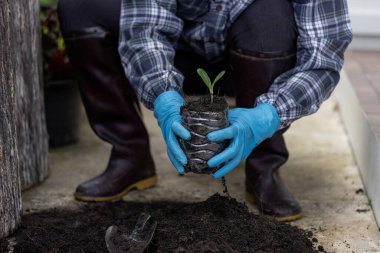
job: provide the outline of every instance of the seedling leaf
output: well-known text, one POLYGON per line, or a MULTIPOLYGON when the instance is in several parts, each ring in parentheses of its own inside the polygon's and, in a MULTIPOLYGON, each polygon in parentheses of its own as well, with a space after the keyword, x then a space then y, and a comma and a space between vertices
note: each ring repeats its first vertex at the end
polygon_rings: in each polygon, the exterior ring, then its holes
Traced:
POLYGON ((219 73, 212 84, 213 87, 217 81, 218 81, 224 76, 225 72, 226 71, 223 71, 219 73))
POLYGON ((208 88, 210 93, 211 101, 211 105, 213 102, 213 94, 214 86, 218 80, 219 81, 222 78, 225 73, 225 71, 220 72, 214 80, 212 84, 211 81, 208 75, 204 69, 199 68, 198 67, 197 72, 204 82, 208 88))
POLYGON ((200 68, 199 69, 198 67, 197 72, 207 86, 208 87, 210 88, 211 84, 212 86, 211 81, 208 75, 205 71, 206 70, 204 70, 200 68))

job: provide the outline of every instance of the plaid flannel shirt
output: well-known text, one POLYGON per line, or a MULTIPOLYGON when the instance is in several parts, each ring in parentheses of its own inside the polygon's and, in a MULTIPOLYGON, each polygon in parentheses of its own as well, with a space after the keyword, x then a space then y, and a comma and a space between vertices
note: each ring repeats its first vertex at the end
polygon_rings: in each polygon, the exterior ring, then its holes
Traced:
MULTIPOLYGON (((182 84, 184 77, 173 65, 177 41, 180 37, 196 52, 211 61, 221 55, 225 49, 225 41, 228 29, 241 12, 255 0, 122 0, 120 31, 119 51, 124 69, 138 97, 148 109, 152 109, 155 98, 163 92, 173 90, 182 93, 182 84), (183 20, 191 21, 184 24, 183 20)), ((299 34, 297 42, 297 61, 295 67, 276 78, 268 92, 257 98, 252 104, 267 103, 275 106, 280 118, 280 128, 285 127, 298 118, 311 114, 317 111, 321 103, 329 97, 339 81, 339 73, 343 65, 344 51, 352 39, 352 35, 346 0, 292 0, 296 22, 299 34)))

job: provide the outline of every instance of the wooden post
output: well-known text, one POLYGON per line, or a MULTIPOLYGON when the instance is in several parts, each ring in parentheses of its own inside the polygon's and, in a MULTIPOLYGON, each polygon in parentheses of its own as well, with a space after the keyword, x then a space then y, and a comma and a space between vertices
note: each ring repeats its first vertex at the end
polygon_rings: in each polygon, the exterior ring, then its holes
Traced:
POLYGON ((19 173, 18 138, 16 130, 17 116, 17 111, 15 98, 16 84, 16 59, 19 55, 16 50, 16 45, 13 32, 15 28, 12 15, 16 9, 14 1, 0 0, 0 92, 0 238, 7 236, 17 228, 20 222, 21 206, 21 194, 19 173))
POLYGON ((26 189, 42 181, 47 175, 48 170, 47 161, 48 146, 43 101, 43 93, 40 56, 39 0, 0 0, 0 238, 7 236, 15 230, 20 223, 21 205, 21 188, 26 189))
POLYGON ((27 189, 43 181, 48 176, 48 165, 47 161, 48 149, 48 136, 45 121, 42 74, 41 55, 41 51, 39 11, 39 0, 14 0, 16 5, 16 9, 14 18, 17 27, 13 34, 17 47, 17 55, 18 53, 16 68, 16 89, 18 140, 18 147, 20 159, 20 174, 22 191, 27 189))

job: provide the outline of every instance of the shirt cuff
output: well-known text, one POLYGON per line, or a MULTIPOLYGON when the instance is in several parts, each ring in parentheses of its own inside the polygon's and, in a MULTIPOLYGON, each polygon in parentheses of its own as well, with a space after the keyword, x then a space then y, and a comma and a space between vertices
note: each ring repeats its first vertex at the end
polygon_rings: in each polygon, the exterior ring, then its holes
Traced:
POLYGON ((179 72, 173 71, 164 71, 151 75, 142 77, 142 82, 145 84, 143 89, 139 90, 142 92, 140 94, 138 93, 139 100, 145 105, 147 109, 152 110, 154 109, 154 102, 157 97, 161 94, 167 91, 176 91, 183 96, 182 85, 184 77, 179 72))
POLYGON ((296 108, 297 108, 297 106, 293 99, 282 94, 269 93, 265 93, 257 98, 255 102, 255 107, 259 104, 266 103, 271 105, 275 108, 277 112, 279 117, 280 123, 279 129, 282 129, 288 127, 295 119, 299 118, 296 108))

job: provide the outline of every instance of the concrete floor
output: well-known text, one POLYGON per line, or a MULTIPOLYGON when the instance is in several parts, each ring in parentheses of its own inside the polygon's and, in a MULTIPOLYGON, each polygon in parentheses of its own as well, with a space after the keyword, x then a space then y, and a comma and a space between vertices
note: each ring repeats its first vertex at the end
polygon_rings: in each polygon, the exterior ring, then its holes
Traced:
MULTIPOLYGON (((366 195, 355 191, 363 188, 355 162, 352 157, 349 143, 340 119, 336 101, 332 99, 325 103, 317 114, 297 121, 286 134, 286 138, 291 155, 289 162, 281 170, 282 175, 289 187, 304 208, 305 217, 301 220, 292 223, 295 225, 313 231, 320 243, 328 252, 380 252, 380 234, 376 224, 366 195), (367 210, 362 213, 356 210, 367 210)), ((102 171, 107 162, 110 146, 102 142, 93 135, 84 117, 81 129, 81 138, 78 143, 62 148, 50 150, 50 177, 42 184, 28 191, 23 194, 24 210, 37 211, 53 207, 70 207, 75 208, 78 204, 72 199, 72 193, 78 183, 102 171)), ((164 145, 159 128, 150 111, 144 111, 144 118, 149 129, 152 149, 160 182, 158 186, 142 192, 132 192, 124 199, 137 201, 160 200, 173 200, 191 202, 203 200, 214 193, 222 190, 220 183, 205 175, 187 175, 183 177, 179 177, 167 158, 164 145)), ((227 182, 231 195, 239 200, 244 202, 244 166, 242 164, 227 176, 227 182)), ((257 211, 251 206, 251 211, 257 211)))

